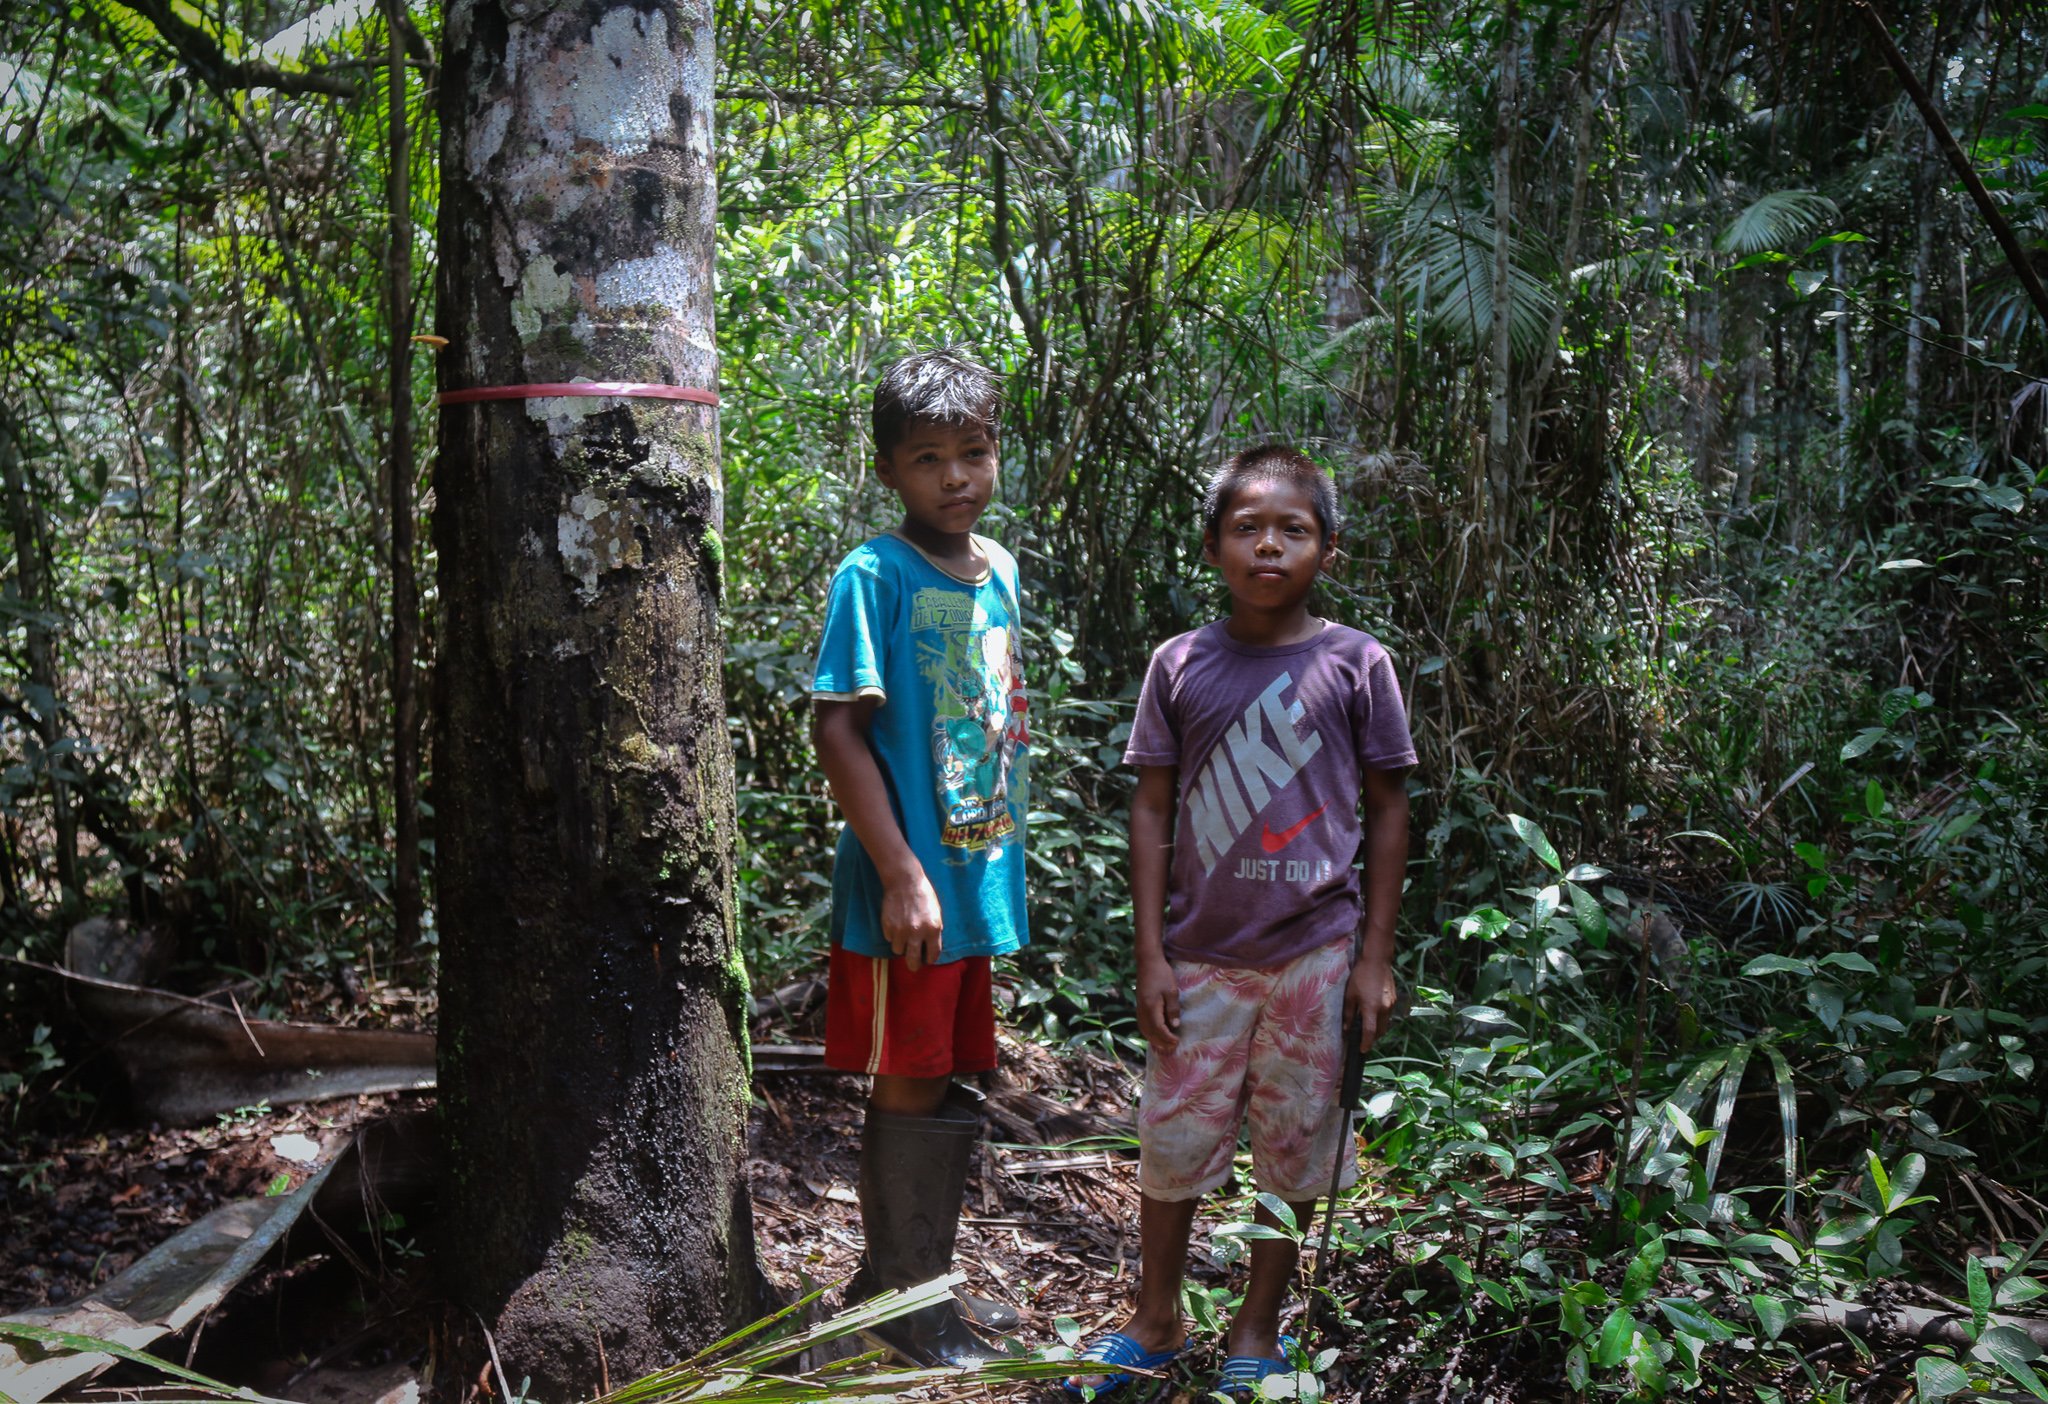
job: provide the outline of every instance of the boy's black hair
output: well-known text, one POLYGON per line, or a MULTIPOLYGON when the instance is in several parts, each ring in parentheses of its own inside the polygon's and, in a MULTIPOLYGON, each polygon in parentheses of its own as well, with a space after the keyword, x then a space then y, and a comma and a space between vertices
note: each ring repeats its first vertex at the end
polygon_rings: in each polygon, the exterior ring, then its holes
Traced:
POLYGON ((913 423, 979 429, 993 439, 997 438, 1002 392, 999 375, 975 359, 968 349, 954 344, 916 353, 895 362, 883 374, 873 393, 872 426, 876 454, 885 456, 897 446, 913 423))
POLYGON ((1335 484, 1324 470, 1300 450, 1289 445, 1273 443, 1239 452, 1214 474, 1206 488, 1201 505, 1204 541, 1217 535, 1221 519, 1236 494, 1250 483, 1260 481, 1286 482, 1299 487, 1309 499, 1327 542, 1341 527, 1341 516, 1335 484))

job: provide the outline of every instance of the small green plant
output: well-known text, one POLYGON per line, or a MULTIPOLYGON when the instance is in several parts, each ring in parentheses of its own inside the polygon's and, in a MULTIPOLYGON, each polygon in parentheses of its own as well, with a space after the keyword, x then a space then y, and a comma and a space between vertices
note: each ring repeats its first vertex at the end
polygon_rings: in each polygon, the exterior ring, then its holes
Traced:
POLYGON ((217 1126, 223 1130, 230 1130, 247 1126, 269 1115, 272 1110, 266 1098, 255 1103, 239 1106, 227 1111, 216 1113, 217 1126))

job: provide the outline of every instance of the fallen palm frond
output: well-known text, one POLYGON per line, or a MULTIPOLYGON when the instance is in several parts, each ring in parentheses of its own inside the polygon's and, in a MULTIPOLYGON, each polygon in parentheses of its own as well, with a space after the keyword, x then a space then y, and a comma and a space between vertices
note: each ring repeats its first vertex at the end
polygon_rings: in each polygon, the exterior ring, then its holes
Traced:
MULTIPOLYGON (((794 1321, 825 1292, 822 1287, 725 1337, 694 1356, 591 1399, 587 1404, 676 1404, 715 1397, 730 1404, 777 1404, 928 1391, 926 1398, 941 1400, 981 1393, 990 1385, 1056 1378, 1072 1371, 1072 1353, 1061 1346, 1038 1352, 1017 1351, 974 1368, 879 1368, 881 1352, 870 1352, 783 1374, 772 1371, 778 1363, 796 1360, 806 1351, 863 1333, 900 1316, 943 1302, 964 1278, 957 1273, 905 1289, 886 1292, 806 1328, 785 1334, 777 1329, 794 1321)), ((289 1404, 282 1400, 228 1384, 118 1342, 14 1321, 0 1321, 0 1339, 13 1340, 52 1354, 109 1354, 195 1388, 195 1398, 244 1400, 254 1404, 289 1404)))
POLYGON ((989 1385, 1055 1378, 1071 1372, 1071 1352, 1061 1349, 1010 1354, 975 1368, 878 1369, 879 1351, 839 1360, 799 1373, 771 1373, 772 1367, 816 1348, 859 1334, 901 1316, 944 1301, 964 1276, 957 1273, 906 1289, 883 1293, 816 1324, 785 1335, 776 1330, 799 1317, 826 1290, 822 1287, 719 1341, 689 1359, 650 1374, 592 1400, 588 1404, 675 1404, 714 1397, 739 1404, 766 1404, 900 1393, 914 1389, 931 1390, 933 1399, 960 1397, 989 1385))

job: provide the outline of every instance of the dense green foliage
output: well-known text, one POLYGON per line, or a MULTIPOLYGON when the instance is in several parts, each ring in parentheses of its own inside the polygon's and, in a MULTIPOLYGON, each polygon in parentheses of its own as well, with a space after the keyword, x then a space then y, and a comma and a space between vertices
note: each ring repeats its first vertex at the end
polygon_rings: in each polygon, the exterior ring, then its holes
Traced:
MULTIPOLYGON (((742 922, 758 982, 817 958, 832 826, 807 739, 804 696, 825 581, 842 552, 889 520, 868 468, 866 389, 892 355, 943 339, 969 342, 1007 372, 1003 499, 986 526, 1019 553, 1034 597, 1034 947, 1012 983, 1018 1024, 1131 1048, 1118 741, 1148 649, 1217 610, 1192 511, 1201 474, 1231 450, 1270 436, 1301 440, 1339 475, 1350 523, 1323 606, 1395 650, 1422 754, 1402 972, 1416 995, 1374 1101, 1389 1214, 1356 1245, 1411 1272, 1339 1338, 1417 1341, 1401 1370, 1503 1376, 1657 1395, 1727 1380, 1837 1398, 1856 1374, 1912 1373, 1930 1398, 1974 1375, 2038 1392, 2026 1352, 1984 1318, 2039 1294, 2022 1258, 2041 1249, 2048 840, 2042 680, 2048 660, 2048 328, 1900 89, 1855 4, 1373 6, 1325 0, 892 6, 721 6, 721 296, 732 726, 743 790, 742 922), (1974 1310, 1967 1367, 1873 1341, 1877 1362, 1731 1346, 1785 1337, 1795 1310, 1903 1275, 1974 1310), (1532 1323, 1508 1356, 1473 1342, 1532 1323)), ((0 461, 8 479, 0 851, 9 947, 47 957, 66 917, 122 903, 180 928, 188 955, 270 974, 432 960, 391 938, 382 201, 384 32, 371 7, 197 9, 25 0, 0 20, 0 235, 12 276, 0 306, 0 461)), ((2021 6, 1878 5, 2036 266, 2048 265, 2048 34, 2021 6)), ((418 287, 432 288, 433 140, 415 143, 418 287)), ((22 1023, 12 1077, 31 1077, 56 1055, 22 1023)), ((413 116, 432 121, 422 60, 413 116)))

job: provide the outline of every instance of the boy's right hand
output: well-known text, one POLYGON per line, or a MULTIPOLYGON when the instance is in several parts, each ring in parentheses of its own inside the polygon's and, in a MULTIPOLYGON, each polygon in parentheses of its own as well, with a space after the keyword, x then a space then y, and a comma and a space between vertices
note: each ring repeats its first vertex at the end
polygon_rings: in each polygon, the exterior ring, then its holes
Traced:
POLYGON ((881 913, 883 932, 896 954, 906 960, 908 970, 913 972, 940 960, 943 931, 943 915, 935 891, 921 869, 897 883, 885 884, 881 913))
POLYGON ((1161 955, 1149 958, 1141 957, 1137 963, 1138 1018, 1141 1032, 1153 1050, 1163 1055, 1177 1051, 1180 1023, 1180 1005, 1177 983, 1170 962, 1161 955))

